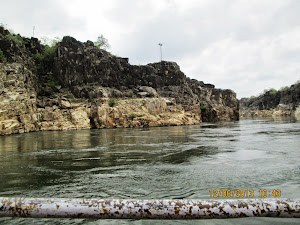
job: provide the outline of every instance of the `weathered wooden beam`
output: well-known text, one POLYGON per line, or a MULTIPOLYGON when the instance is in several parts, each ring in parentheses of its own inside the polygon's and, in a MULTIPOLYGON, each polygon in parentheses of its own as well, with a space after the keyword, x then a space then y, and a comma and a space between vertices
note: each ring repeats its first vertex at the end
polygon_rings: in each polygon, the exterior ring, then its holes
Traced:
POLYGON ((2 197, 0 200, 0 217, 22 217, 45 218, 89 218, 112 219, 198 219, 221 218, 254 217, 252 216, 265 217, 289 217, 300 218, 300 200, 282 199, 250 199, 228 200, 120 200, 98 199, 69 199, 47 198, 6 198, 2 197))

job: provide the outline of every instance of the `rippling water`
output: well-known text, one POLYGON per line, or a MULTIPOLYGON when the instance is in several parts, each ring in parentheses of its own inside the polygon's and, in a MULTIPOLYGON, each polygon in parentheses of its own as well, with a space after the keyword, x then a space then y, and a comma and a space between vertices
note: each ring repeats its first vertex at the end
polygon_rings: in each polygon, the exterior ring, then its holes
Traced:
MULTIPOLYGON (((235 189, 254 190, 254 197, 259 198, 259 189, 274 190, 281 190, 281 198, 300 198, 300 122, 292 119, 282 120, 243 120, 236 122, 204 123, 200 125, 188 126, 147 128, 139 129, 111 129, 72 131, 49 131, 0 137, 0 196, 48 197, 101 198, 172 199, 211 199, 210 190, 229 189, 235 189)), ((127 223, 140 224, 149 223, 154 224, 158 221, 105 220, 61 219, 38 219, 0 218, 0 223, 21 224, 35 223, 42 224, 56 223, 61 224, 68 223, 85 224, 118 224, 127 223)), ((226 223, 258 224, 267 222, 292 224, 300 221, 292 219, 244 218, 227 220, 226 223)), ((204 220, 205 224, 224 224, 225 220, 204 220)), ((165 221, 164 223, 175 223, 181 224, 185 221, 165 221)), ((194 221, 184 222, 187 224, 200 222, 194 221)))

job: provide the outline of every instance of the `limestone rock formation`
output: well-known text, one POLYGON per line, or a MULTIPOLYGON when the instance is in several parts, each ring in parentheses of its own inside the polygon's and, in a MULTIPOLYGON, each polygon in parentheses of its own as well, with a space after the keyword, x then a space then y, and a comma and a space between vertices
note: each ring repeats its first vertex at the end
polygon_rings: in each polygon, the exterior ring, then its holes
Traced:
POLYGON ((142 66, 130 65, 127 58, 116 57, 109 53, 94 46, 93 42, 89 41, 82 43, 73 38, 68 36, 51 48, 40 44, 39 40, 34 38, 25 38, 18 35, 13 35, 0 26, 0 48, 5 58, 0 64, 0 131, 1 135, 34 131, 102 128, 162 126, 192 124, 198 124, 204 121, 239 120, 239 106, 234 91, 217 89, 212 85, 186 77, 175 62, 165 62, 153 63, 142 66))

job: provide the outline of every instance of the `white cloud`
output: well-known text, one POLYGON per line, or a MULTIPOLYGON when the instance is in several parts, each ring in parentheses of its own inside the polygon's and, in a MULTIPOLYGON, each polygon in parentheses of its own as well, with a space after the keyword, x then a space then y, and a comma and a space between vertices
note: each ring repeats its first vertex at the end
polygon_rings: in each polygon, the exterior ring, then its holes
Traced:
POLYGON ((36 25, 36 36, 59 36, 70 35, 82 41, 95 40, 101 33, 107 38, 112 46, 112 53, 125 57, 129 57, 132 64, 144 64, 159 60, 160 56, 158 43, 163 42, 163 60, 177 61, 187 76, 193 77, 208 83, 212 83, 221 88, 230 88, 237 92, 239 98, 257 94, 270 87, 278 88, 291 84, 299 79, 300 70, 299 66, 300 52, 300 1, 294 0, 253 0, 249 1, 231 0, 226 1, 212 0, 191 0, 187 1, 177 0, 147 0, 132 1, 114 0, 106 1, 102 0, 70 1, 66 0, 22 1, 12 0, 8 1, 0 0, 2 11, 0 17, 0 22, 6 23, 16 31, 26 36, 30 36, 32 32, 32 26, 36 25))
POLYGON ((291 31, 271 37, 265 37, 258 40, 239 41, 232 37, 229 37, 211 44, 201 52, 188 56, 182 60, 182 69, 194 78, 215 84, 220 87, 225 88, 231 88, 239 93, 239 97, 244 97, 260 93, 264 89, 272 87, 279 89, 280 87, 292 84, 300 78, 300 66, 299 62, 300 56, 300 27, 291 31))

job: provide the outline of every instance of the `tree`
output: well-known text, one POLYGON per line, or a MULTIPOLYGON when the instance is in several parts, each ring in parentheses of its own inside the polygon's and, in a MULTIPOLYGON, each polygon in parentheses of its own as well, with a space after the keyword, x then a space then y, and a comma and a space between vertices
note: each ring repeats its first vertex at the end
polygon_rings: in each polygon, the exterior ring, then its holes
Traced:
POLYGON ((98 41, 94 42, 95 46, 99 48, 99 49, 101 48, 106 50, 110 49, 111 46, 110 45, 108 42, 108 40, 101 34, 97 39, 97 40, 98 41))

